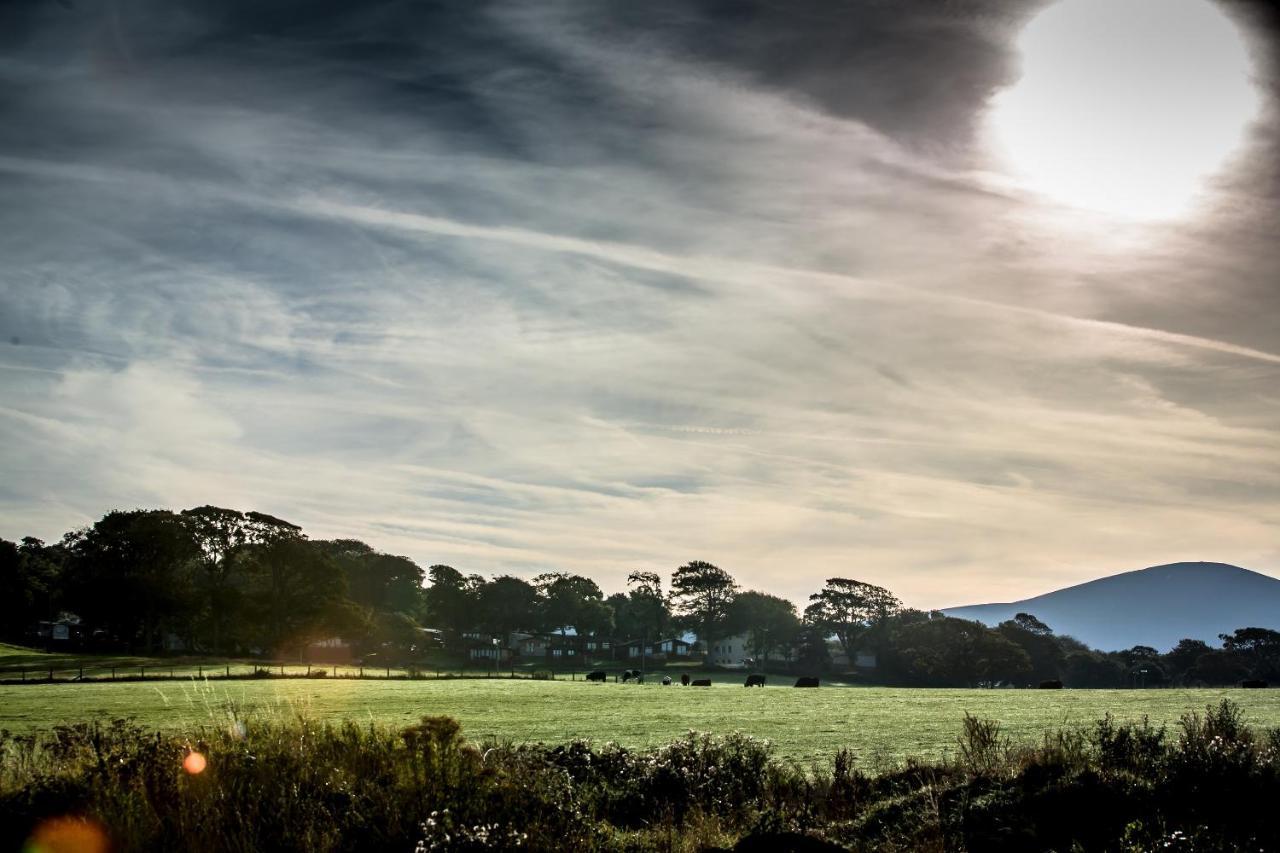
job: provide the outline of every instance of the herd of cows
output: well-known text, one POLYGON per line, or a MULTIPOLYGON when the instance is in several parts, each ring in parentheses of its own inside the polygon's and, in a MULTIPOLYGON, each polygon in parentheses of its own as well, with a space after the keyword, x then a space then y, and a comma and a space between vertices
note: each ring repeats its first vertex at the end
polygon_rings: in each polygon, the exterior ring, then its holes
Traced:
MULTIPOLYGON (((644 682, 644 672, 636 669, 628 669, 614 675, 615 682, 628 683, 633 682, 639 684, 644 682)), ((710 687, 712 683, 710 678, 692 679, 687 673, 680 676, 679 681, 682 686, 703 687, 710 687)), ((794 687, 801 688, 815 688, 819 686, 819 677, 803 676, 796 679, 794 687)), ((749 674, 744 683, 744 687, 764 687, 766 683, 766 676, 762 674, 749 674)), ((586 681, 600 683, 608 681, 608 673, 603 670, 596 670, 586 674, 586 681)), ((663 675, 661 681, 662 686, 670 686, 674 683, 671 675, 663 675)))
MULTIPOLYGON (((627 683, 632 682, 639 684, 644 682, 644 673, 637 669, 628 669, 614 675, 615 682, 627 683)), ((682 686, 709 687, 713 684, 710 678, 691 679, 688 674, 682 674, 678 680, 682 686)), ((803 676, 797 678, 793 686, 797 688, 815 688, 819 686, 819 678, 815 676, 803 676)), ((749 674, 744 683, 744 687, 765 687, 766 676, 762 674, 749 674)), ((586 681, 600 683, 608 682, 608 673, 603 670, 596 670, 586 674, 586 681)), ((1060 679, 1041 681, 1038 686, 1042 689, 1062 689, 1064 685, 1060 679)), ((1241 686, 1247 688, 1267 688, 1269 683, 1259 680, 1250 680, 1242 682, 1241 686)), ((663 675, 661 681, 662 686, 670 686, 674 683, 671 675, 663 675)))

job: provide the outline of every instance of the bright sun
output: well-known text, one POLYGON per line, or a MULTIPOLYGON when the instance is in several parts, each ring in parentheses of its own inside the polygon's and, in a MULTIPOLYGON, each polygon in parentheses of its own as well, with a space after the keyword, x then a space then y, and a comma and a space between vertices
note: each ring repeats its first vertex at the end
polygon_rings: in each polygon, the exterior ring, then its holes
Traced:
POLYGON ((1015 85, 994 96, 989 117, 993 141, 1012 174, 1024 187, 1065 205, 1126 219, 1166 219, 1186 213, 1208 175, 1219 169, 1241 141, 1244 130, 1258 110, 1259 98, 1251 79, 1251 61, 1240 31, 1210 0, 1062 0, 1035 17, 1018 38, 1023 74, 1015 85))

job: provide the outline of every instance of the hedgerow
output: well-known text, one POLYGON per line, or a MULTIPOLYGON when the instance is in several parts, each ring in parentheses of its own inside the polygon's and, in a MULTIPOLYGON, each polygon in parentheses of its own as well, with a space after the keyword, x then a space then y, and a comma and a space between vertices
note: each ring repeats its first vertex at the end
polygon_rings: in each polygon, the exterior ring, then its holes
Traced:
POLYGON ((0 846, 50 850, 59 833, 108 840, 113 850, 441 851, 570 849, 612 851, 748 849, 955 850, 1187 850, 1280 849, 1280 829, 1270 810, 1280 796, 1280 730, 1256 731, 1247 725, 1236 706, 1227 703, 1185 716, 1175 731, 1105 718, 1089 729, 1051 733, 1036 747, 1013 745, 995 722, 967 718, 953 758, 867 772, 844 750, 828 762, 805 766, 776 758, 769 743, 739 734, 717 736, 692 732, 675 742, 647 751, 579 741, 556 745, 469 742, 454 719, 432 716, 402 731, 375 724, 323 724, 307 719, 241 719, 179 737, 146 730, 128 721, 60 727, 35 735, 0 734, 0 846))

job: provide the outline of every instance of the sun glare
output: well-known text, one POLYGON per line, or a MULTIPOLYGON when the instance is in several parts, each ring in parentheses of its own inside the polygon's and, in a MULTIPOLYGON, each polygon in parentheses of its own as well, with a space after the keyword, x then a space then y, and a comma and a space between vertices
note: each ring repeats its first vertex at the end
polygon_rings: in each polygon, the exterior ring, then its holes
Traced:
POLYGON ((1127 219, 1167 219, 1185 214, 1211 174, 1220 169, 1242 140, 1244 131, 1260 106, 1248 51, 1239 29, 1209 0, 1062 0, 1035 17, 1018 38, 1022 75, 1016 84, 993 97, 989 119, 994 144, 1012 176, 1026 188, 1060 204, 1127 219))

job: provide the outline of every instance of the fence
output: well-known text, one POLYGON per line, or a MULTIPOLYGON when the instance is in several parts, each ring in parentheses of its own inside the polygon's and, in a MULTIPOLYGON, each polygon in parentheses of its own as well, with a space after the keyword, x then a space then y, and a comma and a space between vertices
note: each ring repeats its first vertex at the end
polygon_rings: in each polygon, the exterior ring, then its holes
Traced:
POLYGON ((585 675, 577 670, 559 671, 546 669, 527 672, 514 669, 498 672, 493 669, 468 669, 464 667, 416 666, 399 667, 344 665, 314 665, 259 662, 260 663, 147 665, 0 668, 0 685, 68 683, 88 683, 175 680, 247 680, 280 678, 414 680, 478 679, 557 680, 581 680, 585 675))

